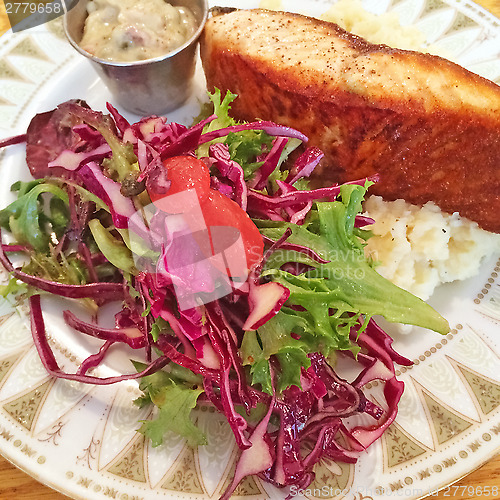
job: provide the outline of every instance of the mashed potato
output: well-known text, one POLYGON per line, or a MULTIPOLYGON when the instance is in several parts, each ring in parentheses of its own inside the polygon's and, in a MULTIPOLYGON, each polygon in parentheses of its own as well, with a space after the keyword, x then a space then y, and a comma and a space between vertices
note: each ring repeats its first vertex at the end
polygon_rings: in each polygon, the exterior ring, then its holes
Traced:
POLYGON ((377 196, 370 196, 365 203, 366 213, 376 221, 370 228, 375 235, 367 241, 366 253, 375 261, 380 263, 376 270, 392 282, 425 300, 429 298, 438 284, 469 278, 477 274, 480 264, 483 259, 500 251, 500 235, 487 232, 479 228, 477 224, 461 217, 456 213, 451 215, 443 212, 432 201, 420 208, 401 200, 386 202, 377 196))

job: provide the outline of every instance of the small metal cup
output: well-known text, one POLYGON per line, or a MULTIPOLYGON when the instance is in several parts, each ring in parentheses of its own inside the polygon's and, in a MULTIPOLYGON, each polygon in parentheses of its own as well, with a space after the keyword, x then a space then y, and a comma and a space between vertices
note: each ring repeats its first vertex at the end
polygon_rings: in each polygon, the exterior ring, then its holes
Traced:
POLYGON ((185 7, 191 10, 198 24, 198 28, 192 36, 181 46, 163 56, 134 62, 115 62, 101 59, 82 49, 79 44, 82 38, 84 25, 87 14, 87 4, 89 0, 80 0, 77 5, 65 14, 63 22, 66 35, 72 46, 81 54, 90 60, 120 106, 126 110, 139 115, 164 114, 177 108, 184 103, 191 93, 192 82, 195 71, 197 41, 204 27, 208 13, 208 5, 207 0, 169 0, 172 5, 185 7))

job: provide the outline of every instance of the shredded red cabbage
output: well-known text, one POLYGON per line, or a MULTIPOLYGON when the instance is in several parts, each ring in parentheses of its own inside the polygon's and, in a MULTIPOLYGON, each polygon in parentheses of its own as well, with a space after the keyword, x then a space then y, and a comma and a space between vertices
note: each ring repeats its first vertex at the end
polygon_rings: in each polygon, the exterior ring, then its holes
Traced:
MULTIPOLYGON (((166 228, 165 216, 157 211, 145 222, 136 218, 139 195, 144 197, 149 185, 168 195, 171 184, 161 160, 176 155, 196 156, 199 147, 210 143, 202 160, 211 170, 210 186, 229 197, 251 216, 267 223, 308 224, 315 202, 337 200, 342 186, 305 190, 299 187, 324 157, 318 148, 304 148, 296 161, 285 163, 288 171, 280 177, 276 170, 289 139, 308 140, 301 132, 269 122, 236 124, 205 132, 207 126, 219 117, 212 115, 191 128, 153 116, 131 124, 109 103, 110 117, 92 111, 82 102, 70 101, 52 111, 35 116, 26 134, 2 141, 0 147, 27 141, 27 164, 35 178, 45 177, 64 187, 63 171, 74 207, 69 207, 67 231, 58 239, 56 249, 69 252, 87 267, 87 281, 82 284, 59 283, 55 278, 33 275, 14 267, 4 252, 17 251, 30 255, 34 250, 24 242, 0 247, 0 262, 14 277, 38 291, 29 298, 33 339, 45 368, 52 376, 91 384, 108 384, 145 377, 172 363, 202 379, 203 394, 199 402, 210 404, 225 415, 241 452, 234 479, 221 498, 227 499, 246 475, 257 474, 274 485, 306 487, 314 479, 314 466, 324 457, 354 464, 359 454, 379 438, 395 418, 404 384, 395 378, 394 363, 408 365, 412 363, 394 351, 390 337, 369 317, 353 326, 349 337, 352 349, 341 350, 336 355, 355 358, 362 371, 353 382, 341 379, 322 352, 305 352, 298 370, 299 380, 278 389, 276 381, 285 368, 283 364, 306 332, 287 331, 287 342, 295 342, 282 358, 274 354, 262 365, 272 383, 269 391, 251 381, 256 359, 243 358, 242 347, 245 332, 258 330, 277 316, 290 299, 290 288, 259 275, 278 250, 301 256, 298 262, 285 261, 279 271, 295 269, 290 274, 297 277, 315 265, 327 264, 329 259, 303 243, 290 242, 291 229, 275 239, 264 237, 267 251, 244 285, 235 286, 231 294, 190 309, 179 309, 175 297, 175 284, 184 278, 172 272, 171 229, 166 228), (70 299, 93 298, 98 304, 118 300, 123 308, 116 316, 115 329, 83 321, 67 310, 62 314, 69 328, 104 341, 100 350, 84 360, 76 374, 62 371, 49 345, 40 298, 41 291, 70 299), (108 352, 117 342, 135 349, 145 349, 149 363, 139 372, 104 378, 87 374, 103 363, 108 352), (258 130, 272 137, 272 144, 257 155, 261 162, 250 172, 234 159, 234 148, 220 140, 231 134, 258 130), (125 271, 117 266, 128 250, 116 230, 126 230, 141 238, 147 251, 158 251, 157 263, 143 256, 125 271), (86 227, 91 217, 109 225, 103 242, 116 249, 116 254, 96 251, 94 240, 88 239, 86 227), (373 380, 383 381, 387 411, 366 398, 363 389, 373 380), (358 414, 369 415, 371 425, 350 427, 347 418, 358 414), (246 418, 261 403, 267 408, 263 417, 256 422, 246 418), (133 189, 130 194, 121 171, 128 164, 133 189), (89 194, 88 199, 73 187, 76 183, 89 194), (96 197, 107 207, 104 213, 91 195, 96 197), (110 266, 114 270, 107 279, 102 277, 110 266), (86 203, 84 211, 74 208, 86 203), (115 166, 118 157, 123 164, 115 166)), ((190 282, 199 294, 211 286, 198 266, 190 282)), ((306 316, 307 311, 300 306, 290 306, 288 312, 306 316)), ((358 215, 354 223, 359 229, 371 221, 358 215)), ((363 187, 366 178, 356 183, 363 187)))

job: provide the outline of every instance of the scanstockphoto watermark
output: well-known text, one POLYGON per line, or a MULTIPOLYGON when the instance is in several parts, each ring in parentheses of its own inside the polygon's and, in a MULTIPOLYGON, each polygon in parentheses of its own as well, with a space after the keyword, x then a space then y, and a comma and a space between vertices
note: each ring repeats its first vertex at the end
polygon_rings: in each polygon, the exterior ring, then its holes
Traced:
POLYGON ((164 283, 173 285, 180 310, 186 310, 221 298, 244 286, 249 274, 247 259, 252 249, 245 248, 240 231, 233 226, 207 226, 201 205, 195 190, 187 190, 167 196, 145 207, 128 219, 129 243, 137 270, 153 273, 164 283))
POLYGON ((9 22, 13 32, 18 32, 30 29, 47 23, 63 15, 77 5, 80 0, 56 0, 52 1, 36 0, 17 0, 11 1, 5 0, 4 3, 9 22))
MULTIPOLYGON (((203 209, 195 190, 185 190, 162 198, 134 213, 128 220, 128 243, 137 270, 155 274, 165 284, 171 284, 174 289, 179 308, 185 310, 220 299, 245 286, 250 272, 248 261, 255 262, 262 258, 262 248, 247 248, 239 230, 231 225, 231 217, 228 218, 228 225, 208 226, 205 220, 203 209)), ((271 258, 273 268, 300 274, 308 280, 325 280, 358 282, 365 280, 364 256, 333 249, 324 255, 309 256, 298 251, 284 248, 274 252, 271 258)))
POLYGON ((308 256, 301 254, 296 250, 285 248, 280 248, 274 252, 272 259, 274 267, 278 268, 282 266, 285 271, 291 268, 286 265, 295 262, 302 263, 295 268, 308 273, 307 274, 310 279, 319 278, 343 281, 347 280, 354 281, 363 281, 366 277, 366 258, 362 252, 356 252, 349 250, 332 249, 325 251, 320 255, 312 254, 308 256))
POLYGON ((290 486, 290 497, 308 497, 323 498, 327 499, 334 498, 345 498, 349 500, 372 500, 376 498, 411 498, 430 497, 438 495, 438 490, 416 488, 412 487, 402 488, 393 490, 391 489, 359 487, 357 488, 344 489, 325 485, 319 488, 307 487, 309 488, 301 488, 294 486, 290 486))

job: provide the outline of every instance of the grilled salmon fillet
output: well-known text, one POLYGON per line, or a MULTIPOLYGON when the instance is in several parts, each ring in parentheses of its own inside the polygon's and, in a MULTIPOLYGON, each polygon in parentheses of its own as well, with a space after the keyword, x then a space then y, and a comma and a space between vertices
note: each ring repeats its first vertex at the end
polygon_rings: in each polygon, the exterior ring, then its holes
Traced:
POLYGON ((201 57, 209 89, 229 90, 239 95, 232 107, 233 116, 243 120, 262 119, 271 120, 297 128, 309 137, 309 144, 320 147, 325 153, 325 159, 315 174, 323 181, 343 182, 379 174, 380 180, 370 191, 389 200, 402 198, 411 203, 422 204, 432 200, 444 211, 457 212, 493 232, 500 232, 500 86, 440 57, 373 44, 345 31, 335 24, 295 14, 257 9, 226 12, 209 18, 201 40, 201 57))

